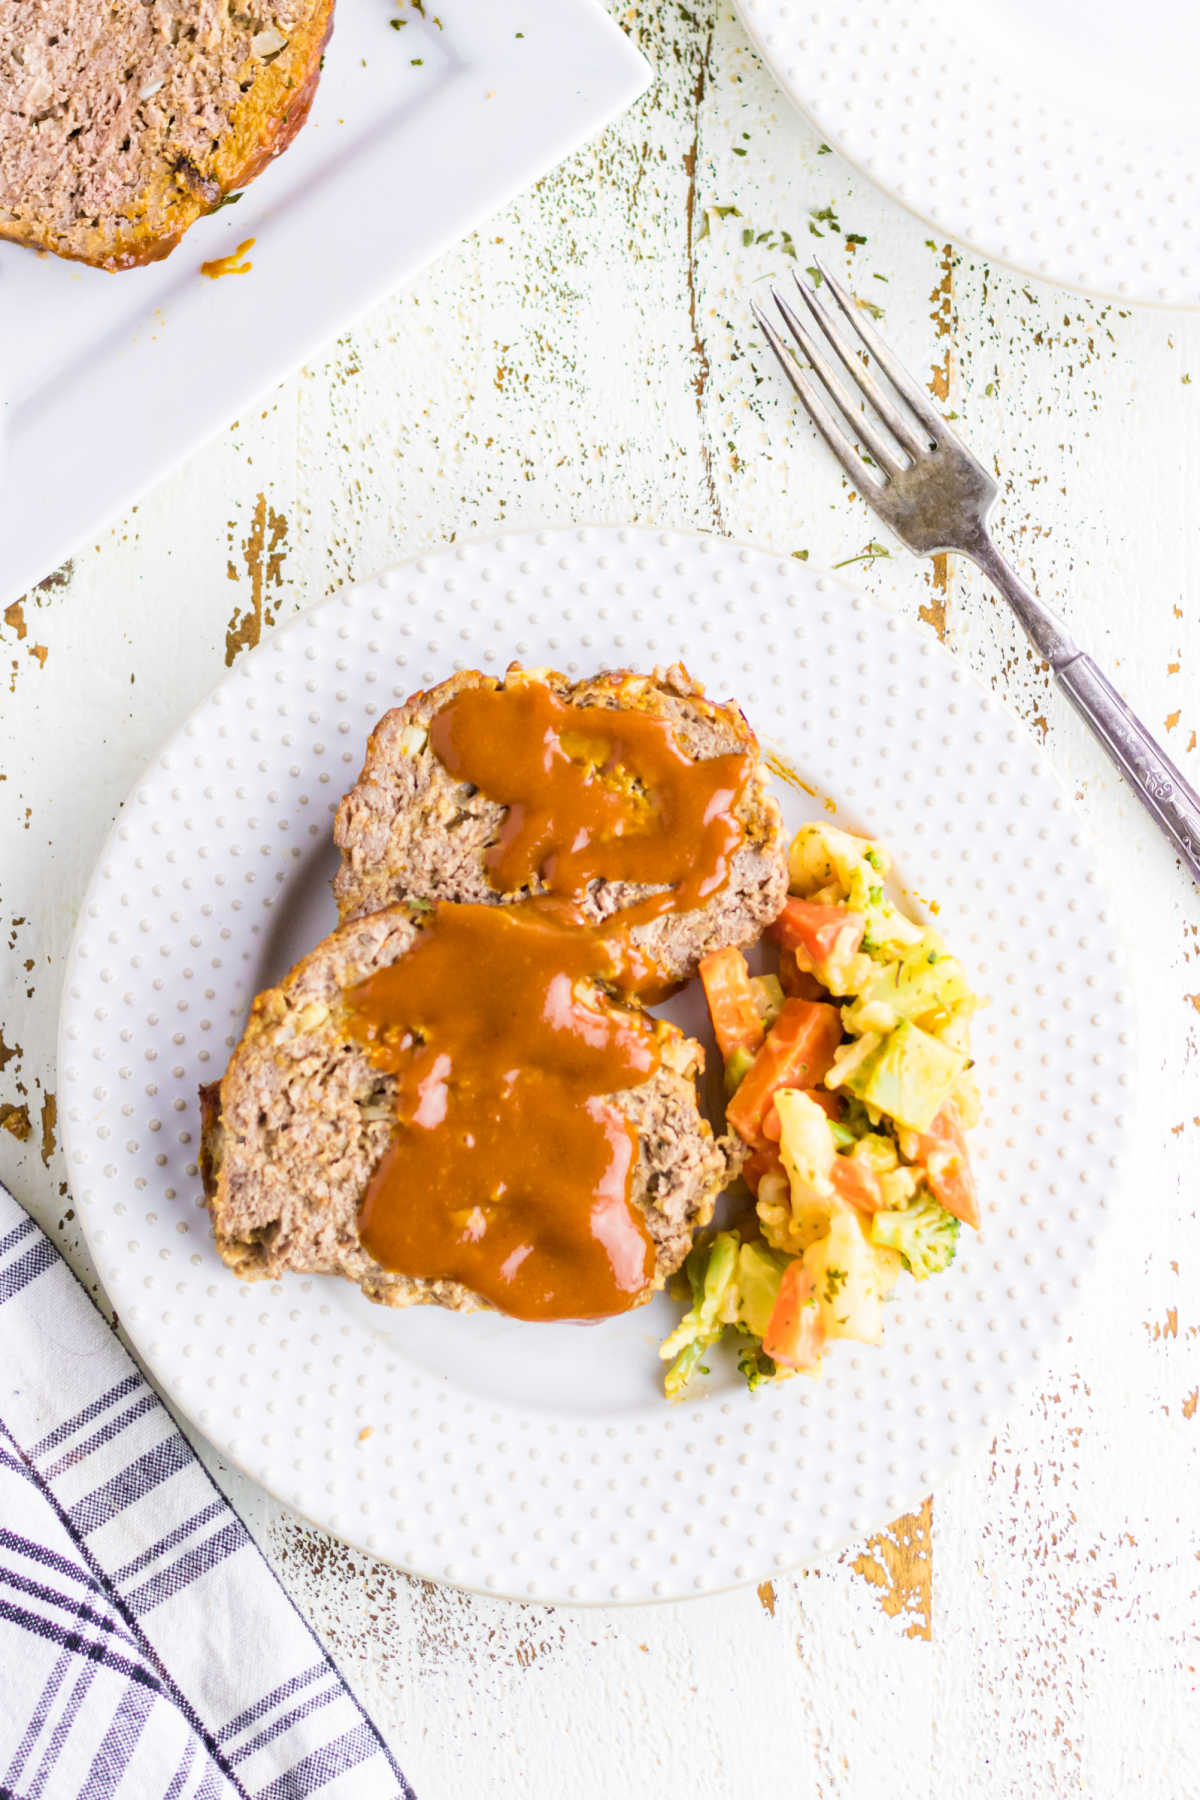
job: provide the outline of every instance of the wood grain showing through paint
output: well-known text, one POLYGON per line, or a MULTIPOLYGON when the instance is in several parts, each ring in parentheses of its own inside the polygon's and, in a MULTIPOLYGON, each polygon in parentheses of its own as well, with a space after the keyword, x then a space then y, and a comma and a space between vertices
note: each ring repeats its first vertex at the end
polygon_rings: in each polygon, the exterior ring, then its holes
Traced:
MULTIPOLYGON (((287 518, 269 503, 261 491, 256 498, 250 531, 242 541, 241 552, 251 592, 249 606, 235 608, 226 630, 225 664, 230 667, 241 650, 255 647, 259 643, 264 625, 269 626, 276 622, 271 590, 283 587, 283 566, 287 551, 287 518)), ((228 578, 237 582, 243 576, 231 557, 227 567, 228 578)), ((229 530, 231 545, 235 529, 231 524, 229 530)))
POLYGON ((880 1604, 886 1616, 906 1619, 905 1636, 930 1640, 932 1632, 932 1497, 925 1499, 919 1512, 898 1517, 886 1530, 867 1539, 863 1551, 853 1559, 852 1568, 879 1591, 880 1604))

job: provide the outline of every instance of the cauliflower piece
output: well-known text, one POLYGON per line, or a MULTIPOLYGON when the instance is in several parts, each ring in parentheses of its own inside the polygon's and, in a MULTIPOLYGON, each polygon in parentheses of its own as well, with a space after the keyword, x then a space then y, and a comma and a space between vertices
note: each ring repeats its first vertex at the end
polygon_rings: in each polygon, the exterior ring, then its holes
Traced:
POLYGON ((828 1226, 828 1213, 820 1208, 819 1213, 797 1219, 793 1216, 790 1187, 787 1177, 782 1171, 772 1170, 762 1175, 756 1201, 756 1212, 764 1239, 772 1248, 793 1256, 801 1254, 828 1226))
POLYGON ((918 1168, 899 1167, 880 1176, 879 1185, 884 1210, 898 1210, 906 1207, 916 1193, 920 1184, 921 1172, 918 1168))
POLYGON ((804 1252, 804 1265, 811 1278, 827 1336, 852 1338, 870 1344, 879 1344, 883 1331, 883 1300, 894 1276, 894 1259, 880 1260, 868 1235, 861 1215, 853 1207, 837 1202, 828 1233, 804 1252))
POLYGON ((789 850, 788 865, 790 891, 801 897, 840 902, 847 898, 853 873, 865 862, 883 879, 889 866, 885 852, 867 840, 856 837, 828 824, 811 823, 801 827, 793 839, 789 850))
POLYGON ((807 1092, 795 1088, 780 1088, 773 1097, 780 1121, 780 1153, 795 1195, 799 1188, 803 1199, 829 1199, 833 1194, 831 1175, 836 1146, 828 1115, 807 1092))

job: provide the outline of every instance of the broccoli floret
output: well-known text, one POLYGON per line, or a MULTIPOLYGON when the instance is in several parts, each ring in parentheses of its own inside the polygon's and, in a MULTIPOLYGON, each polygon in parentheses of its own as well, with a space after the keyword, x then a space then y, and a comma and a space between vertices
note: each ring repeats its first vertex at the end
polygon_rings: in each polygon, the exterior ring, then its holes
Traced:
POLYGON ((749 1389, 753 1392, 761 1385, 774 1381, 779 1373, 776 1364, 763 1351, 760 1344, 752 1340, 742 1346, 738 1355, 738 1368, 745 1378, 749 1389))
POLYGON ((874 1215, 870 1235, 875 1244, 898 1251, 915 1279, 921 1280, 945 1270, 953 1260, 956 1252, 959 1222, 928 1193, 920 1193, 908 1208, 898 1211, 881 1211, 874 1215))
POLYGON ((703 1355, 720 1337, 727 1323, 731 1322, 739 1239, 735 1232, 718 1233, 709 1244, 697 1246, 690 1254, 685 1265, 693 1296, 693 1305, 660 1347, 660 1358, 671 1363, 664 1380, 665 1392, 670 1399, 682 1392, 692 1374, 700 1367, 703 1355))

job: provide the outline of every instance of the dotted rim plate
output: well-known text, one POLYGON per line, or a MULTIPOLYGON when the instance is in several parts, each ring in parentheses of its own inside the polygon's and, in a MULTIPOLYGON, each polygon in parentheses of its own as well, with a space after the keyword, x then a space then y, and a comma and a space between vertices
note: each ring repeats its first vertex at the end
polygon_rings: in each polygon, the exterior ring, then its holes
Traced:
MULTIPOLYGON (((242 659, 171 740, 130 797, 92 875, 67 970, 58 1055, 65 1147, 87 1243, 125 1332, 169 1396, 230 1459, 299 1512, 363 1548, 436 1580, 543 1601, 630 1602, 713 1591, 810 1561, 908 1508, 987 1431, 1036 1371, 1090 1265, 1126 1130, 1133 1034, 1101 892, 1062 791, 1030 737, 943 647, 798 561, 695 534, 597 528, 507 536, 426 556, 320 604, 242 659), (598 1327, 528 1326, 486 1315, 392 1314, 332 1278, 243 1285, 215 1257, 197 1177, 197 1085, 219 1074, 255 991, 328 927, 331 813, 358 770, 368 729, 389 705, 461 666, 503 667, 512 657, 580 672, 683 660, 718 698, 734 693, 766 744, 777 747, 835 807, 838 821, 882 837, 912 894, 939 900, 938 924, 993 1004, 979 1017, 975 1049, 988 1115, 977 1136, 985 1228, 963 1245, 949 1276, 919 1286, 903 1277, 880 1348, 835 1346, 820 1384, 800 1379, 750 1396, 731 1367, 715 1367, 706 1392, 673 1407, 660 1398, 653 1335, 676 1311, 666 1299, 598 1327)), ((780 788, 790 829, 823 806, 780 788)))
POLYGON ((993 66, 970 40, 970 27, 933 0, 907 7, 879 8, 874 0, 848 0, 833 11, 804 0, 735 0, 747 31, 785 93, 810 116, 828 142, 913 214, 959 242, 1022 273, 1105 298, 1184 308, 1200 307, 1200 132, 1192 125, 1140 124, 1117 105, 1084 109, 1046 78, 1044 55, 1006 56, 993 66))

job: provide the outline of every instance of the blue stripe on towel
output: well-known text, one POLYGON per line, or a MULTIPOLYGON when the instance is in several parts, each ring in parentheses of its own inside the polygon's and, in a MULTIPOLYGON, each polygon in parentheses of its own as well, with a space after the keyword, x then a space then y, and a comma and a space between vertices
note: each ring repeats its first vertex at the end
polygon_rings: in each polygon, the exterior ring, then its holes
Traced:
POLYGON ((0 1188, 0 1609, 0 1800, 108 1800, 116 1793, 143 1800, 413 1800, 412 1792, 382 1739, 181 1433, 53 1248, 0 1188))

